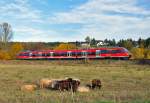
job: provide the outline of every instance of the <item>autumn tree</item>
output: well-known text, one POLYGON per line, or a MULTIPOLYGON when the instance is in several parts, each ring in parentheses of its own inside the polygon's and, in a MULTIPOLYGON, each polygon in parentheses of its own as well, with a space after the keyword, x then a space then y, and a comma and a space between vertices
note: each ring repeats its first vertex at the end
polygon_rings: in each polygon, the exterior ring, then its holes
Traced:
POLYGON ((54 49, 56 50, 67 50, 76 49, 76 45, 74 44, 63 43, 61 44, 54 49))
POLYGON ((20 43, 15 43, 11 46, 10 55, 11 53, 11 58, 14 59, 18 53, 24 49, 23 45, 20 43))
POLYGON ((11 57, 9 53, 5 50, 0 50, 0 60, 7 60, 11 59, 11 57))

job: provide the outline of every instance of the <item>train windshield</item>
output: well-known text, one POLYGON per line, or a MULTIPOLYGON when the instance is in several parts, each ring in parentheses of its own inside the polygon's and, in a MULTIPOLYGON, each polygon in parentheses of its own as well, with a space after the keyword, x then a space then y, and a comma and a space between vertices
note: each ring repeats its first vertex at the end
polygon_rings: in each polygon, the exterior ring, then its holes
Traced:
POLYGON ((123 48, 124 52, 130 52, 125 48, 123 48))

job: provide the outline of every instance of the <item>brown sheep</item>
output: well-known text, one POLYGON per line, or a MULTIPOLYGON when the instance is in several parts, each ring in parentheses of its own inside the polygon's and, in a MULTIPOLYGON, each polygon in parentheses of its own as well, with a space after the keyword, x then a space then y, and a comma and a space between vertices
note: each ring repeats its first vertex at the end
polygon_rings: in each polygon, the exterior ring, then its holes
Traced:
POLYGON ((77 91, 78 86, 80 85, 80 81, 76 80, 71 79, 73 78, 69 78, 64 80, 55 81, 54 89, 62 91, 67 90, 68 91, 72 90, 73 92, 77 91))
POLYGON ((25 85, 21 86, 21 91, 27 91, 31 92, 37 89, 37 85, 31 84, 27 85, 25 85))
POLYGON ((86 87, 88 87, 92 89, 99 88, 100 89, 102 85, 101 86, 101 81, 98 79, 93 79, 91 82, 91 84, 87 84, 86 87))
POLYGON ((43 79, 41 79, 39 84, 40 86, 40 88, 48 88, 49 86, 50 84, 51 86, 52 80, 45 78, 43 79))
POLYGON ((98 79, 93 79, 92 82, 92 89, 95 89, 97 86, 100 90, 101 86, 101 81, 98 79))

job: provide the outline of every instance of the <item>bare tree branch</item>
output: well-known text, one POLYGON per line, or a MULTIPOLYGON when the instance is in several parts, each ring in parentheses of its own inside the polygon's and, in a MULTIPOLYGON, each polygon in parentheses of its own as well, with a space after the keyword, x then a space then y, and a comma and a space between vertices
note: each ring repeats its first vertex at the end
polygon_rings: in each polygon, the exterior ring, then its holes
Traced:
POLYGON ((1 25, 0 23, 0 42, 5 43, 5 44, 11 40, 13 36, 13 34, 12 29, 10 24, 6 23, 2 23, 1 25))

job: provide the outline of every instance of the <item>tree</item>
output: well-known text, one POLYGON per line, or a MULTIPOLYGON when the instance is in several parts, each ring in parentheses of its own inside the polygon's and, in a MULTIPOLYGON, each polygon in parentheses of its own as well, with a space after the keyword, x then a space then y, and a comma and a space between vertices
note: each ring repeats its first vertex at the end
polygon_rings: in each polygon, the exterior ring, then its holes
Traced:
POLYGON ((18 53, 24 49, 23 45, 20 43, 14 43, 11 48, 10 52, 11 56, 11 58, 15 58, 18 53))
POLYGON ((5 44, 11 40, 13 35, 11 25, 7 23, 3 23, 1 24, 0 25, 0 42, 4 43, 5 44))
POLYGON ((94 37, 91 41, 91 45, 94 46, 96 45, 96 41, 94 37))
POLYGON ((150 48, 150 37, 146 39, 145 42, 145 46, 146 48, 150 48))
POLYGON ((105 39, 104 41, 109 45, 107 46, 116 46, 116 42, 115 39, 109 40, 105 39))
POLYGON ((4 50, 0 50, 0 60, 7 60, 11 59, 11 57, 9 53, 8 52, 4 50))
POLYGON ((132 39, 122 40, 124 39, 120 40, 118 43, 118 46, 128 48, 126 49, 131 50, 133 47, 132 39))
POLYGON ((144 46, 145 44, 143 39, 139 38, 138 43, 139 48, 144 48, 144 46))
POLYGON ((63 43, 61 44, 54 49, 56 50, 67 50, 76 49, 76 45, 74 44, 63 43))
POLYGON ((88 35, 85 39, 86 42, 90 44, 91 40, 89 36, 88 35))

